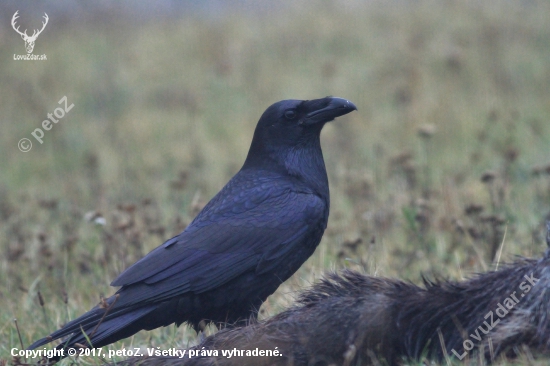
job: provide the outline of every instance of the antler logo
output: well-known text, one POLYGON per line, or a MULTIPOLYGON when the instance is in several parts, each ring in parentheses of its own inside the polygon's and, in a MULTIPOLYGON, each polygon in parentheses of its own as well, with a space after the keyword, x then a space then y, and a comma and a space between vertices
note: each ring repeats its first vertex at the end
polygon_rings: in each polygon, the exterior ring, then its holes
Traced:
POLYGON ((49 19, 46 13, 44 17, 43 17, 46 21, 42 22, 43 26, 41 30, 34 30, 32 36, 28 36, 26 33, 27 29, 23 32, 19 31, 19 25, 16 29, 16 19, 19 18, 17 10, 12 19, 11 23, 13 28, 17 33, 21 35, 22 38, 25 42, 25 47, 28 54, 32 53, 35 43, 36 39, 41 33, 44 29, 47 24, 49 19))

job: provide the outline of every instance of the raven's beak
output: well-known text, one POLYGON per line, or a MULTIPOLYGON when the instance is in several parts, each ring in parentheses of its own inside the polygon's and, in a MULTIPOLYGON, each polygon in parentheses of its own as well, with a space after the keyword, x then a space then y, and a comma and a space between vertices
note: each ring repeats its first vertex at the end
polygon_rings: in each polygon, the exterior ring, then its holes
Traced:
POLYGON ((342 116, 351 112, 358 109, 352 102, 345 99, 336 97, 328 97, 323 100, 324 107, 313 111, 307 114, 304 122, 307 124, 312 124, 322 122, 328 122, 333 120, 337 117, 342 116))

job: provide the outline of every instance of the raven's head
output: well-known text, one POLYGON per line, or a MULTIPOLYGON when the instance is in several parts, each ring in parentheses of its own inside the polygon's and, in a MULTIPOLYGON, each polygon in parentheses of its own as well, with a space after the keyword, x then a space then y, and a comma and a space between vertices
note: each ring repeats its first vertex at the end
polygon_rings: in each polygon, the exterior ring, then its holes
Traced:
POLYGON ((284 100, 271 105, 262 115, 257 125, 247 159, 250 163, 258 158, 263 159, 267 154, 273 157, 274 154, 285 153, 281 150, 294 149, 304 147, 320 147, 319 138, 321 130, 326 123, 333 120, 337 117, 347 114, 357 109, 353 103, 345 99, 334 97, 326 97, 321 99, 309 100, 284 100))

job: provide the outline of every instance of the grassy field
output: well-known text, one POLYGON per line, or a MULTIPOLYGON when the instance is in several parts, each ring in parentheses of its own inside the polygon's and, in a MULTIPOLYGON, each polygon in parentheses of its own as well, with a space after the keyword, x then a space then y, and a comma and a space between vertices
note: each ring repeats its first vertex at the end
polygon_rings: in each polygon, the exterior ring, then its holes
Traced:
MULTIPOLYGON (((330 184, 332 205, 328 228, 315 255, 261 307, 262 318, 278 313, 292 302, 295 293, 318 279, 324 271, 347 268, 420 282, 422 276, 459 279, 494 267, 502 245, 501 263, 517 255, 534 256, 545 250, 544 223, 550 216, 550 2, 543 0, 506 2, 500 1, 314 1, 286 4, 270 13, 235 12, 214 18, 181 15, 138 22, 128 18, 100 17, 64 24, 53 19, 36 43, 34 54, 47 54, 48 61, 14 61, 11 54, 25 54, 22 39, 10 29, 0 37, 3 61, 0 65, 0 251, 0 359, 9 360, 11 347, 20 347, 13 319, 17 319, 25 347, 98 303, 100 296, 114 293, 109 284, 124 268, 182 229, 240 167, 246 155, 255 125, 264 108, 281 99, 313 99, 332 94, 353 101, 360 110, 325 127, 322 143, 330 184), (64 96, 75 106, 37 142, 31 135, 64 96), (25 153, 17 149, 20 138, 32 140, 32 150, 25 153), (105 218, 106 226, 93 224, 96 217, 105 218)), ((184 347, 197 341, 195 333, 186 327, 171 327, 138 334, 111 347, 140 346, 184 347)), ((101 364, 98 358, 81 358, 79 364, 101 364)), ((499 365, 526 364, 530 354, 523 361, 501 361, 499 365)), ((548 364, 545 359, 530 364, 548 364)))

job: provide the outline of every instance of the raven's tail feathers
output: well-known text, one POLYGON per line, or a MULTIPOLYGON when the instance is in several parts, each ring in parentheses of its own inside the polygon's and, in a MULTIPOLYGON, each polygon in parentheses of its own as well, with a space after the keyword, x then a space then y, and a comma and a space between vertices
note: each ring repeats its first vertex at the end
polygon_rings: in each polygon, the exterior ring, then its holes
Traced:
POLYGON ((105 314, 106 309, 97 307, 84 314, 80 317, 68 323, 63 327, 48 336, 33 343, 28 349, 34 349, 48 343, 61 338, 66 337, 61 344, 55 348, 59 350, 64 350, 61 357, 57 357, 51 360, 56 361, 67 356, 69 347, 78 349, 80 345, 84 346, 97 348, 115 342, 120 339, 128 337, 143 329, 143 326, 139 320, 157 308, 154 306, 150 306, 131 310, 127 309, 119 309, 105 314))

